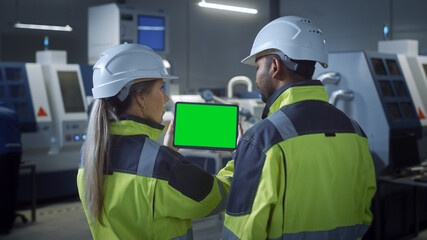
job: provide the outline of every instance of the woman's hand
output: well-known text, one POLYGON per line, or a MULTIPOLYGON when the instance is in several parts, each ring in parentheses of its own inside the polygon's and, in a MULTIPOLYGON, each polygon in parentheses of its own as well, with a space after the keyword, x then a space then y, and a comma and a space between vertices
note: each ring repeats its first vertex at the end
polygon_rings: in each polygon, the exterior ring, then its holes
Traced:
POLYGON ((163 143, 164 145, 173 149, 176 151, 180 150, 178 149, 180 148, 176 148, 173 146, 173 142, 175 126, 174 119, 172 119, 166 132, 163 143))

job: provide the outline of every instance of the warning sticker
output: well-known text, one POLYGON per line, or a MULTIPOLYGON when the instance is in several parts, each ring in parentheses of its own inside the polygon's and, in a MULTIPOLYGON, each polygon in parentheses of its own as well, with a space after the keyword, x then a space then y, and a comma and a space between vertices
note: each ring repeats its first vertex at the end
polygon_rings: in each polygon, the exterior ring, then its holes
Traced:
POLYGON ((418 114, 420 119, 426 119, 426 116, 425 116, 420 108, 418 108, 418 114))
POLYGON ((40 107, 38 112, 37 115, 39 117, 46 117, 47 115, 46 111, 41 107, 40 107))

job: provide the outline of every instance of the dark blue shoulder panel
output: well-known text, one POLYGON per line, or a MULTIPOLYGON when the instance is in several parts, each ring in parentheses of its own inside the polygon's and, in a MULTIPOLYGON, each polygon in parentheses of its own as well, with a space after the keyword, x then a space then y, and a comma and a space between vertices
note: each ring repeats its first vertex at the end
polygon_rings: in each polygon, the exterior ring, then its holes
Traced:
POLYGON ((133 173, 136 174, 138 169, 139 158, 141 154, 142 148, 146 140, 147 136, 143 135, 124 136, 116 135, 112 135, 112 138, 110 152, 110 161, 111 165, 109 170, 121 172, 133 173))
POLYGON ((304 101, 282 107, 280 110, 290 119, 298 134, 299 135, 322 133, 328 134, 339 133, 354 133, 361 134, 361 136, 366 137, 366 136, 362 130, 358 131, 355 128, 357 124, 344 113, 329 103, 321 101, 309 100, 311 101, 304 101))
POLYGON ((227 214, 236 216, 248 214, 251 211, 260 178, 265 160, 265 154, 271 146, 283 140, 281 136, 275 127, 270 121, 265 120, 255 125, 244 134, 237 150, 234 155, 235 165, 235 170, 229 194, 229 199, 227 203, 227 214))
POLYGON ((122 172, 160 179, 168 181, 169 185, 179 191, 186 196, 196 201, 202 201, 210 192, 214 182, 214 177, 196 165, 188 161, 179 153, 167 147, 162 146, 144 135, 126 136, 121 136, 113 135, 110 154, 111 166, 108 172, 122 172))
POLYGON ((214 177, 197 165, 194 164, 185 159, 181 154, 167 147, 162 146, 157 156, 156 162, 153 175, 157 178, 167 179, 170 186, 171 186, 186 196, 196 201, 201 201, 210 193, 214 182, 214 177))

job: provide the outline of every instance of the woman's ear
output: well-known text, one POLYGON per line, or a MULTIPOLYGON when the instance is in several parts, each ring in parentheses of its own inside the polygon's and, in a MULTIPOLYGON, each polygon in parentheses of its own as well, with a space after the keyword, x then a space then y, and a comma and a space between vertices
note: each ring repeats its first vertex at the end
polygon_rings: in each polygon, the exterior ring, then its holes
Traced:
POLYGON ((138 105, 142 108, 146 107, 145 106, 145 100, 143 94, 142 94, 138 92, 139 93, 135 94, 135 98, 138 105))

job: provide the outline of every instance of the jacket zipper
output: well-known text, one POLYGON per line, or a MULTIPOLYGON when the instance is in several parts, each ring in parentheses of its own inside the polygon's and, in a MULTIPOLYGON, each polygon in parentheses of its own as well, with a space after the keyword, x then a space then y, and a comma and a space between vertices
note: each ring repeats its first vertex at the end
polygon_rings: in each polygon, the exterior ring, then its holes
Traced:
POLYGON ((285 177, 284 175, 285 180, 285 184, 284 191, 282 207, 283 211, 282 229, 283 233, 284 232, 285 218, 285 201, 286 197, 287 183, 287 171, 286 158, 283 150, 281 146, 280 148, 282 153, 282 155, 284 166, 284 171, 285 177))

